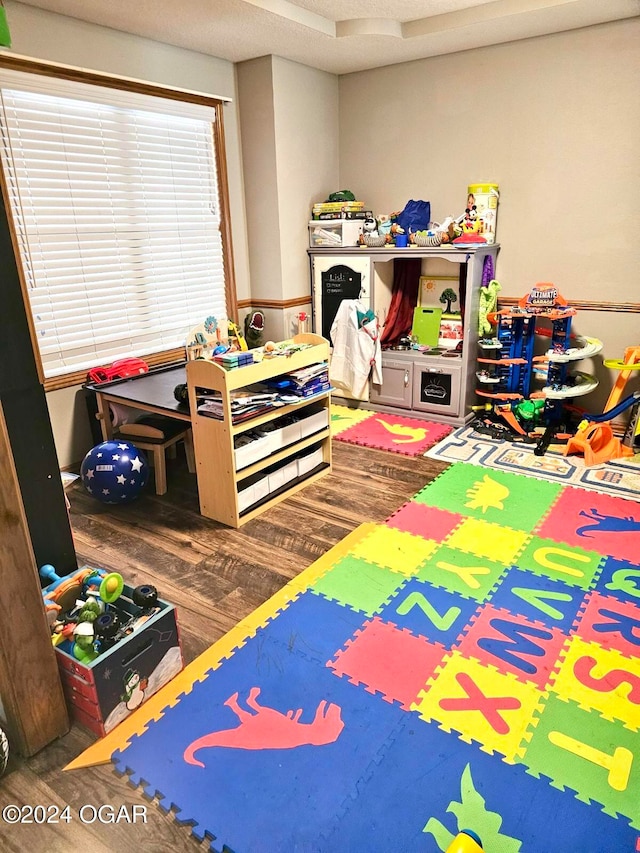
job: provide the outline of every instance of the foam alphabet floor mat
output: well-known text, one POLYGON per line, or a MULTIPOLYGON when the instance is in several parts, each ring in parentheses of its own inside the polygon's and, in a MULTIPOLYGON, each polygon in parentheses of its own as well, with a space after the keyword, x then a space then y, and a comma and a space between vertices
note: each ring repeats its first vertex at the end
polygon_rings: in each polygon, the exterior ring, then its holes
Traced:
POLYGON ((327 851, 445 851, 459 829, 473 828, 489 853, 560 851, 632 853, 640 848, 640 503, 517 475, 457 462, 380 524, 366 524, 296 578, 244 628, 242 623, 228 652, 112 757, 118 773, 170 809, 215 851, 242 853, 323 853, 327 851))

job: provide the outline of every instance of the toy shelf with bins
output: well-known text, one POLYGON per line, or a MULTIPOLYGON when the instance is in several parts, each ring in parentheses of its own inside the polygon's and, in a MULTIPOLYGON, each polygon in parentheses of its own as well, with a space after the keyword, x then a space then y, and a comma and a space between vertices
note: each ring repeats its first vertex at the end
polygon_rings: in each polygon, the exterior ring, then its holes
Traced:
POLYGON ((288 356, 279 355, 229 370, 212 361, 198 360, 189 362, 186 368, 201 515, 232 527, 238 527, 331 471, 330 408, 330 392, 326 391, 271 410, 241 423, 232 423, 231 401, 234 394, 296 370, 329 362, 329 343, 316 334, 299 334, 292 339, 293 343, 309 345, 288 356), (222 402, 222 418, 218 419, 198 412, 198 402, 203 394, 217 392, 222 402), (237 448, 237 438, 262 431, 261 438, 237 448))

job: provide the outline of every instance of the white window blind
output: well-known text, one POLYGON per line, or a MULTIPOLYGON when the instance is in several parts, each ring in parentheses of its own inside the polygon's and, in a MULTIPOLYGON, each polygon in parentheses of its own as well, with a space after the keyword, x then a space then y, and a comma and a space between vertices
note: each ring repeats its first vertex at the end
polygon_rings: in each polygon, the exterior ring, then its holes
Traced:
POLYGON ((213 128, 215 114, 212 108, 63 81, 4 72, 0 80, 1 155, 37 339, 46 378, 110 362, 118 358, 156 352, 184 345, 187 331, 209 316, 226 317, 225 289, 213 128))

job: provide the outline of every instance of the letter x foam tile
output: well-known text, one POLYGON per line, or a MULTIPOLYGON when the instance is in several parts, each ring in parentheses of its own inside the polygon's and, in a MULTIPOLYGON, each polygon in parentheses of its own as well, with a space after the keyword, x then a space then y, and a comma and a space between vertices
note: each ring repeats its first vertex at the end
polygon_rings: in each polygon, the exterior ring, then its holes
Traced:
POLYGON ((194 679, 179 696, 167 689, 128 733, 112 759, 121 773, 192 825, 195 837, 211 839, 211 849, 247 853, 326 853, 365 850, 369 853, 445 851, 459 829, 470 827, 482 837, 484 849, 505 853, 574 850, 584 853, 633 853, 640 848, 640 537, 638 504, 505 473, 486 475, 481 468, 460 463, 447 470, 382 524, 367 524, 322 557, 244 621, 208 652, 211 667, 193 663, 194 679))

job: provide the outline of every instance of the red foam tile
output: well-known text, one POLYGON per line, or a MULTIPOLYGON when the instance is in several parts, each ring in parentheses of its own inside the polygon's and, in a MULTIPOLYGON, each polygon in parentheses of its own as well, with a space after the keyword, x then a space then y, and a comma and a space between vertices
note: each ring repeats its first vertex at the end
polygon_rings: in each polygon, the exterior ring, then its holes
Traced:
POLYGON ((374 416, 355 424, 333 437, 337 440, 412 456, 416 456, 423 453, 451 432, 452 426, 423 420, 379 413, 375 413, 374 416))
POLYGON ((421 537, 442 543, 463 520, 463 516, 458 514, 432 507, 413 501, 409 501, 385 521, 386 525, 421 537))
POLYGON ((372 691, 380 692, 387 701, 397 700, 408 711, 446 653, 443 646, 429 642, 424 638, 418 637, 374 617, 336 657, 335 661, 327 665, 339 676, 347 675, 351 680, 362 684, 372 691))
POLYGON ((640 552, 640 503, 577 488, 565 488, 550 512, 537 531, 538 535, 581 547, 624 560, 636 561, 640 552))
POLYGON ((586 606, 577 626, 576 633, 585 640, 599 644, 602 648, 615 649, 627 656, 640 657, 640 607, 630 602, 624 602, 612 597, 593 592, 589 595, 586 606))

